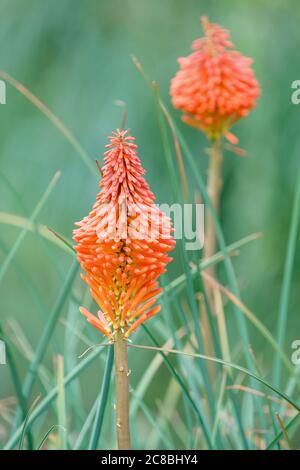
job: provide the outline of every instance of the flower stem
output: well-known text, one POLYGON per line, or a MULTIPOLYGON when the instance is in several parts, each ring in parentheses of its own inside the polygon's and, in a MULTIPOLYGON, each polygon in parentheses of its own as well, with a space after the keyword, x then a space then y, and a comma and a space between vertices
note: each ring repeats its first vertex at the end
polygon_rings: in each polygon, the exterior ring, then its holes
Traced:
MULTIPOLYGON (((221 144, 221 139, 214 141, 211 150, 209 169, 208 173, 207 192, 215 211, 218 212, 220 203, 220 194, 222 185, 221 171, 223 158, 221 144)), ((206 234, 204 248, 204 258, 209 258, 216 253, 216 233, 212 215, 209 213, 207 217, 206 226, 206 234)), ((214 267, 212 266, 207 269, 207 271, 210 275, 214 275, 214 267)))
POLYGON ((118 445, 119 450, 131 449, 130 429, 129 420, 129 383, 128 378, 129 374, 127 356, 127 342, 123 337, 122 333, 119 329, 116 333, 114 345, 116 392, 116 426, 118 445))
MULTIPOLYGON (((221 175, 223 155, 222 156, 221 140, 220 138, 214 141, 213 141, 209 158, 209 164, 207 184, 207 192, 214 210, 218 213, 220 204, 220 196, 222 185, 222 180, 221 175)), ((216 231, 214 221, 210 210, 206 219, 206 225, 204 249, 204 259, 209 259, 215 255, 217 246, 216 239, 216 231)), ((207 310, 204 305, 201 317, 202 326, 204 333, 204 351, 209 355, 214 355, 213 342, 212 333, 207 310)), ((204 278, 204 284, 208 302, 212 313, 216 315, 219 310, 217 301, 218 301, 219 294, 204 278)), ((211 364, 208 367, 211 380, 215 381, 215 365, 211 364)), ((215 268, 212 264, 206 271, 210 276, 214 277, 215 273, 215 268)))

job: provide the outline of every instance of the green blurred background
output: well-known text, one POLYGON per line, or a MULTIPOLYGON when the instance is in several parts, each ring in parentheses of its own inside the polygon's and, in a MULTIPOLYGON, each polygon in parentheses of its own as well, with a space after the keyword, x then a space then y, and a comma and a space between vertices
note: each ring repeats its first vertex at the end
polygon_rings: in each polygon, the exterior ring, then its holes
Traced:
MULTIPOLYGON (((0 0, 0 69, 12 75, 42 100, 70 129, 93 159, 100 159, 109 134, 119 125, 122 110, 114 102, 122 99, 128 107, 128 126, 136 137, 142 161, 147 171, 147 178, 159 202, 172 202, 172 193, 151 92, 132 63, 131 53, 138 57, 151 77, 158 81, 164 101, 170 106, 169 83, 177 68, 177 57, 189 54, 191 41, 201 35, 199 17, 204 14, 231 30, 233 40, 239 50, 254 59, 254 68, 262 89, 262 96, 251 115, 234 127, 234 133, 240 138, 240 146, 247 151, 247 158, 240 158, 227 151, 224 168, 224 187, 222 199, 222 220, 227 242, 232 242, 250 233, 263 232, 263 238, 244 248, 234 262, 244 301, 274 333, 278 307, 287 239, 300 152, 300 106, 291 105, 291 82, 300 78, 299 46, 300 11, 298 1, 262 0, 227 0, 222 2, 215 0, 58 0, 0 0)), ((70 238, 74 223, 88 213, 97 192, 97 180, 84 165, 75 151, 52 124, 16 90, 7 85, 7 104, 0 107, 0 211, 29 216, 55 171, 61 170, 62 176, 38 220, 70 238)), ((1 320, 15 318, 34 347, 45 323, 45 313, 52 307, 70 263, 70 257, 51 244, 29 234, 22 244, 13 264, 0 284, 1 320), (23 278, 28 278, 36 293, 31 294, 23 278)), ((290 342, 300 336, 299 304, 300 266, 300 244, 298 244, 292 289, 285 352, 290 355, 290 342)), ((203 135, 181 123, 179 112, 171 111, 195 154, 204 176, 207 168, 206 140, 203 135)), ((0 260, 4 257, 20 231, 0 223, 0 260)), ((258 355, 271 365, 272 357, 265 357, 265 342, 250 329, 251 337, 258 355)), ((12 392, 8 371, 1 365, 0 399, 12 392)), ((175 261, 169 271, 170 279, 180 274, 180 266, 175 261)), ((188 171, 189 187, 196 191, 195 181, 188 171)), ((88 396, 95 398, 96 388, 87 390, 88 396)), ((58 338, 64 335, 64 327, 58 326, 58 338)), ((78 288, 83 289, 79 280, 78 288)))

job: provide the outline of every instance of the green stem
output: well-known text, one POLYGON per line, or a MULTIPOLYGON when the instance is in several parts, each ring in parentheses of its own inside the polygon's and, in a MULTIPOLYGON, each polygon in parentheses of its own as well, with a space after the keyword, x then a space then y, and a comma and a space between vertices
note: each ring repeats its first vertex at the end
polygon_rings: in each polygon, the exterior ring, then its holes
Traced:
MULTIPOLYGON (((218 214, 220 202, 220 194, 222 186, 221 172, 223 159, 220 138, 212 143, 209 167, 207 186, 207 193, 210 199, 212 206, 218 214)), ((210 211, 208 212, 206 223, 206 234, 204 248, 204 258, 207 259, 213 256, 216 252, 216 233, 214 220, 210 211)), ((213 275, 214 268, 211 266, 208 271, 213 275)))
POLYGON ((115 355, 115 372, 116 394, 116 426, 118 445, 119 450, 131 449, 130 429, 129 418, 129 382, 128 378, 129 374, 127 355, 127 343, 124 339, 121 331, 118 330, 115 337, 114 347, 115 355))

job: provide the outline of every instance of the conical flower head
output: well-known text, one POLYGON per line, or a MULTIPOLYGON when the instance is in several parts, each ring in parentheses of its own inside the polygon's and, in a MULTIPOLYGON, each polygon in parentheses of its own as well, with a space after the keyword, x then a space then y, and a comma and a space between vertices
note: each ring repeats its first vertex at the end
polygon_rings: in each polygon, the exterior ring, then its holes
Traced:
POLYGON ((128 135, 127 131, 117 130, 109 139, 110 143, 106 146, 100 191, 91 212, 80 222, 75 225, 79 226, 74 232, 75 247, 80 265, 85 272, 81 277, 89 285, 91 294, 99 307, 98 316, 94 316, 82 306, 80 310, 90 323, 111 339, 115 330, 121 328, 126 338, 142 323, 160 310, 160 306, 156 305, 156 297, 161 292, 157 280, 160 275, 165 272, 166 265, 171 261, 167 253, 173 249, 175 242, 172 236, 173 231, 170 220, 154 203, 155 198, 143 176, 145 172, 138 156, 134 138, 128 135))
POLYGON ((227 130, 240 119, 248 114, 255 105, 256 101, 260 94, 259 86, 251 67, 252 60, 235 50, 228 31, 217 24, 210 23, 205 16, 202 20, 204 37, 194 41, 192 45, 193 53, 186 57, 179 58, 180 69, 172 80, 170 92, 174 106, 184 112, 182 119, 187 123, 205 132, 210 139, 216 139, 224 135, 235 143, 235 138, 227 130))

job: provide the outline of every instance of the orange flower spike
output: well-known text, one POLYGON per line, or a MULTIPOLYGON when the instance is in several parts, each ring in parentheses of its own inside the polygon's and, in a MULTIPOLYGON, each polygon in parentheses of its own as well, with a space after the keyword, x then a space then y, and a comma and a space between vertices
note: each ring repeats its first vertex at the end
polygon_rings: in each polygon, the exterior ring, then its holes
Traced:
POLYGON ((227 130, 240 119, 248 114, 255 105, 256 101, 260 94, 260 89, 251 67, 252 60, 235 50, 228 31, 217 24, 210 23, 207 18, 201 18, 204 33, 204 37, 194 41, 192 45, 193 53, 186 57, 178 58, 180 69, 172 80, 170 92, 174 107, 184 112, 182 119, 187 123, 205 132, 210 139, 216 140, 223 135, 233 144, 237 143, 236 137, 227 130))
POLYGON ((90 323, 111 339, 116 330, 121 329, 126 339, 140 324, 160 311, 160 306, 154 306, 157 296, 162 291, 158 287, 157 279, 165 270, 166 265, 171 261, 167 253, 174 248, 175 242, 172 235, 173 231, 170 220, 154 203, 155 198, 143 176, 145 172, 141 165, 134 138, 128 135, 127 131, 117 130, 109 139, 110 143, 106 146, 107 150, 104 155, 104 166, 101 170, 103 177, 100 183, 100 191, 90 214, 78 223, 73 238, 76 243, 75 248, 80 265, 85 272, 82 278, 90 287, 92 296, 101 309, 97 318, 83 307, 79 309, 90 323))

